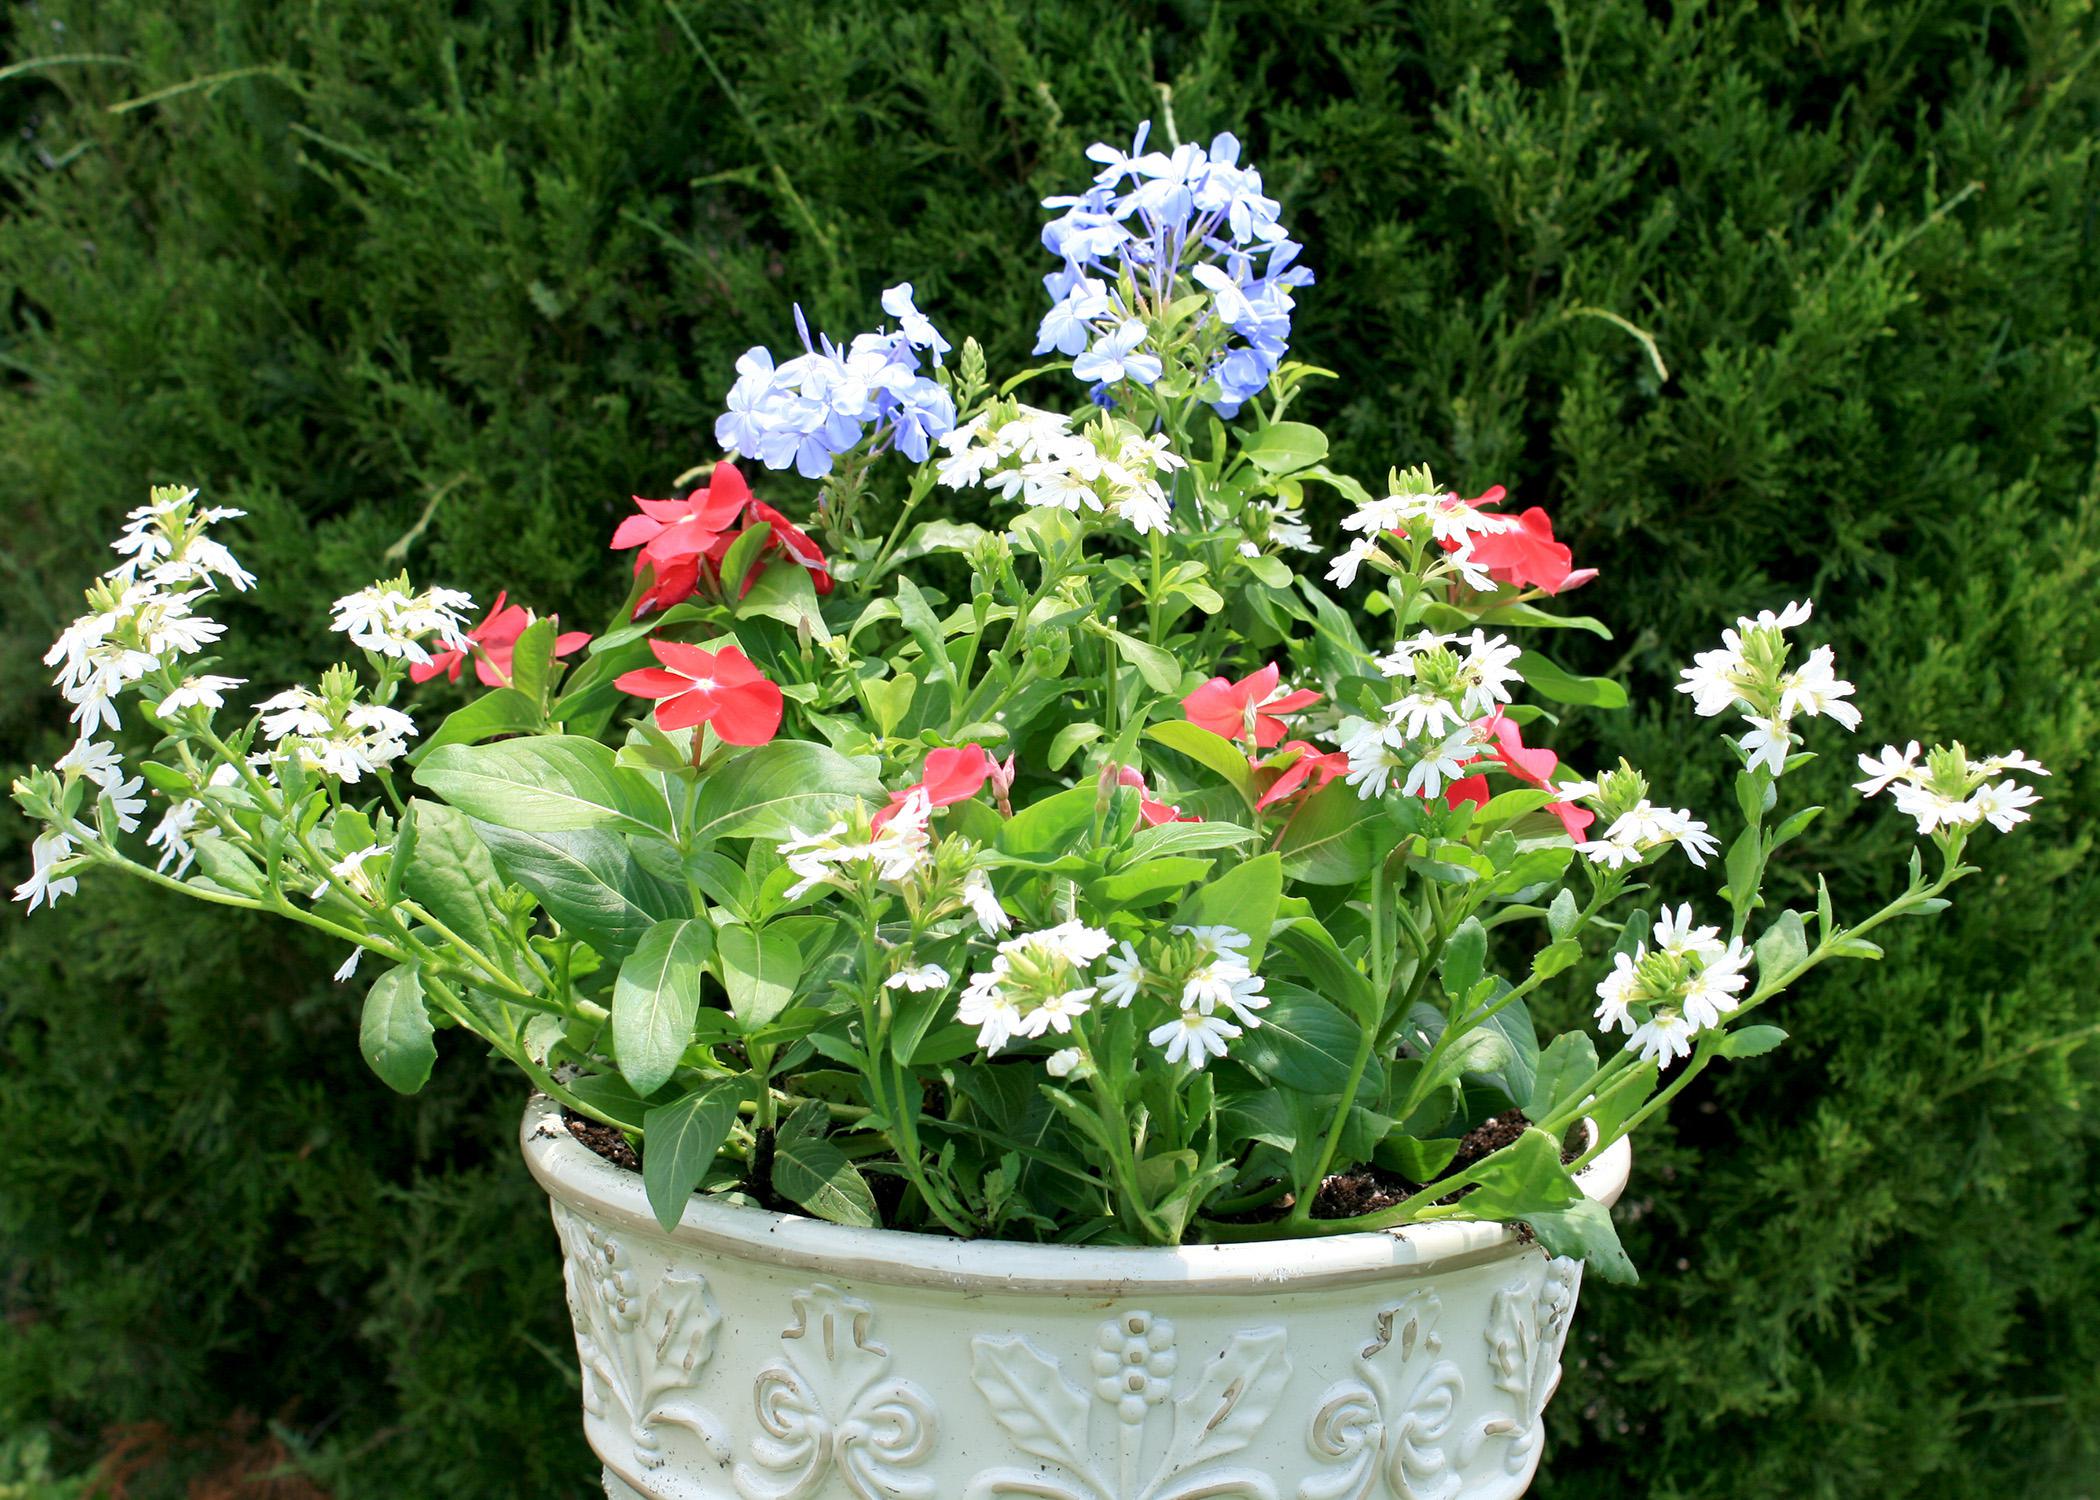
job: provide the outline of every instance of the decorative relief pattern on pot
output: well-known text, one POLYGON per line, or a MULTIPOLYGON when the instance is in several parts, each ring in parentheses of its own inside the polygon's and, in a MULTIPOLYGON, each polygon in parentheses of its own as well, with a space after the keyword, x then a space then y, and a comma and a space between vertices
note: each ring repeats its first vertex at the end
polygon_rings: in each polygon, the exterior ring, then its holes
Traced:
POLYGON ((1276 1500, 1275 1484, 1258 1470, 1225 1463, 1258 1436, 1290 1373, 1285 1329, 1271 1326, 1237 1332, 1176 1399, 1174 1390, 1182 1359, 1170 1320, 1133 1310, 1099 1324, 1083 1387, 1067 1377, 1062 1363, 1025 1337, 981 1335, 972 1340, 972 1379, 1015 1447, 1062 1472, 1038 1467, 989 1469, 974 1476, 963 1500, 1014 1495, 1049 1500, 1276 1500))
POLYGON ((792 1295, 795 1323, 781 1334, 783 1361, 759 1373, 753 1392, 761 1434, 751 1440, 750 1461, 738 1463, 733 1474, 738 1493, 747 1500, 802 1500, 833 1492, 825 1483, 834 1473, 856 1500, 931 1500, 938 1488, 932 1477, 901 1472, 926 1463, 937 1438, 937 1416, 931 1401, 916 1384, 888 1376, 891 1352, 872 1339, 872 1307, 822 1283, 792 1295))
POLYGON ((713 1352, 719 1316, 703 1274, 673 1266, 646 1289, 629 1251, 616 1236, 557 1202, 552 1215, 564 1252, 564 1278, 583 1375, 583 1405, 589 1416, 610 1422, 610 1405, 616 1405, 626 1422, 636 1462, 653 1470, 667 1462, 659 1427, 678 1425, 696 1434, 716 1458, 727 1461, 728 1447, 715 1417, 681 1395, 691 1390, 713 1352))
POLYGON ((1579 1292, 1582 1264, 1570 1258, 1557 1257, 1548 1261, 1541 1281, 1528 1276, 1497 1291, 1490 1302, 1485 1336, 1494 1386, 1512 1399, 1513 1409, 1487 1418, 1468 1435, 1464 1452, 1468 1462, 1491 1441, 1508 1439, 1503 1465, 1509 1474, 1523 1474, 1537 1461, 1544 1438, 1543 1412, 1558 1386, 1561 1375, 1560 1357, 1579 1292))
POLYGON ((1315 1457, 1334 1466, 1300 1484, 1297 1500, 1450 1500, 1465 1482, 1451 1452, 1454 1420, 1464 1389, 1459 1365, 1443 1356, 1442 1338, 1436 1328, 1442 1305, 1436 1293, 1420 1290, 1376 1313, 1374 1338, 1358 1356, 1359 1375, 1328 1387, 1313 1417, 1307 1441, 1315 1457))

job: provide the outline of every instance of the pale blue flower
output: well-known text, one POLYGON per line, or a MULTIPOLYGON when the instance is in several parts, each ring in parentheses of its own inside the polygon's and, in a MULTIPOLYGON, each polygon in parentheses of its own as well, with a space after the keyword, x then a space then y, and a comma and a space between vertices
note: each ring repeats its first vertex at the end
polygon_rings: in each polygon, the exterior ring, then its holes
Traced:
POLYGON ((1163 370, 1162 361, 1155 355, 1137 352, 1147 335, 1146 327, 1139 319, 1128 319, 1116 328, 1099 336, 1091 348, 1075 359, 1071 372, 1079 379, 1107 384, 1126 379, 1141 385, 1150 385, 1159 378, 1163 370))
POLYGON ((929 350, 934 364, 938 367, 942 362, 942 355, 953 347, 925 315, 916 308, 912 283, 907 281, 885 290, 879 302, 886 314, 897 319, 903 335, 913 347, 929 350))
POLYGON ((1092 335, 1091 321, 1107 317, 1110 311, 1110 300, 1104 284, 1093 277, 1075 276, 1070 291, 1043 317, 1033 354, 1040 355, 1054 351, 1067 356, 1076 356, 1084 351, 1092 335))

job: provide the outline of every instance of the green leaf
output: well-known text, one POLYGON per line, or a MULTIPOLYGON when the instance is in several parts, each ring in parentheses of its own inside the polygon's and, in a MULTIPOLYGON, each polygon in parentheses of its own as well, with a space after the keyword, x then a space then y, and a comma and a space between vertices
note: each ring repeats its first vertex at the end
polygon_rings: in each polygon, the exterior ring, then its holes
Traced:
POLYGON ((442 747, 455 744, 474 744, 503 735, 533 733, 545 725, 539 701, 514 687, 500 687, 487 692, 447 716, 438 729, 407 757, 411 766, 420 766, 429 756, 442 747))
POLYGON ((686 918, 659 923, 650 929, 619 969, 612 1000, 611 1015, 614 1050, 621 1074, 644 1100, 669 1080, 690 1041, 699 1004, 702 967, 713 951, 712 929, 704 919, 686 918))
POLYGON ((880 760, 871 756, 844 757, 826 746, 802 741, 777 740, 739 755, 702 780, 694 821, 693 842, 701 844, 720 838, 785 839, 791 830, 816 831, 849 809, 856 800, 882 805, 888 799, 880 778, 880 760))
POLYGON ((765 617, 780 621, 801 636, 818 643, 828 642, 832 637, 821 611, 810 574, 800 566, 775 565, 767 567, 735 607, 738 618, 765 617))
POLYGON ((1445 945, 1440 972, 1444 990, 1455 1005, 1463 1005, 1484 972, 1487 942, 1486 931, 1476 917, 1468 916, 1452 933, 1445 945))
POLYGON ((1635 1064, 1612 1080, 1594 1101, 1586 1106, 1585 1115, 1597 1128, 1601 1141, 1613 1138, 1628 1119, 1646 1103, 1659 1077, 1658 1065, 1651 1060, 1635 1064))
POLYGON ((1053 737, 1045 757, 1045 765, 1053 771, 1061 769, 1076 751, 1100 738, 1106 731, 1100 724, 1089 721, 1067 723, 1053 737))
POLYGON ((771 523, 757 522, 744 528, 726 551, 721 561, 719 571, 725 594, 733 598, 739 594, 746 578, 772 534, 771 523))
POLYGON ((836 1145, 816 1135, 792 1135, 782 1132, 773 1162, 773 1186, 780 1194, 822 1219, 852 1227, 875 1228, 879 1222, 873 1194, 857 1169, 836 1145))
POLYGON ((923 660, 922 669, 926 682, 935 683, 953 678, 953 667, 946 654, 941 626, 924 594, 908 576, 900 574, 897 579, 896 595, 902 623, 920 648, 923 660))
POLYGON ((1124 659, 1137 669, 1140 675, 1155 692, 1168 696, 1180 696, 1182 680, 1181 668, 1171 653, 1120 631, 1107 629, 1107 633, 1124 659))
POLYGON ((1585 1196, 1563 1208, 1534 1211, 1526 1217, 1540 1244, 1552 1255, 1572 1257, 1591 1267, 1607 1281, 1627 1285, 1638 1283, 1638 1274, 1620 1242, 1608 1209, 1601 1203, 1585 1196))
POLYGON ((1399 1174, 1416 1184, 1425 1185, 1435 1180, 1455 1157, 1461 1143, 1457 1138, 1434 1138, 1425 1140, 1397 1132, 1385 1137, 1377 1146, 1373 1158, 1379 1166, 1399 1174))
POLYGON ((1577 1090, 1596 1074, 1598 1060, 1594 1044, 1586 1032, 1568 1031, 1556 1036, 1539 1056, 1531 1097, 1523 1107, 1525 1115, 1535 1122, 1543 1121, 1570 1101, 1577 1090))
POLYGON ((445 745, 429 755, 417 769, 418 782, 476 820, 520 831, 564 831, 607 826, 657 836, 664 831, 662 803, 645 776, 617 765, 613 750, 595 740, 562 734, 483 745, 445 745))
POLYGON ((1250 1030, 1234 1044, 1235 1058, 1288 1088, 1315 1094, 1339 1095, 1346 1087, 1362 1032, 1356 1023, 1324 999, 1296 986, 1277 986, 1272 1004, 1261 1013, 1262 1026, 1250 1030))
POLYGON ((1147 727, 1146 737, 1193 760, 1217 774, 1238 792, 1251 809, 1258 795, 1247 755, 1234 743, 1211 731, 1184 720, 1169 720, 1147 727))
POLYGON ((1235 823, 1220 821, 1172 822, 1138 830, 1131 840, 1129 863, 1171 854, 1187 854, 1243 844, 1256 837, 1256 831, 1235 823))
POLYGON ((1282 893, 1283 866, 1277 855, 1271 852, 1245 862, 1200 889, 1179 907, 1176 918, 1180 924, 1194 926, 1217 924, 1235 928, 1250 937, 1245 959, 1249 968, 1258 972, 1282 893))
POLYGON ((223 837, 198 837, 194 842, 196 868, 211 884, 224 890, 253 897, 262 896, 266 883, 263 872, 244 851, 223 837))
POLYGON ((1533 1220, 1535 1214, 1572 1205, 1585 1199, 1580 1189, 1561 1162, 1561 1144, 1554 1136, 1533 1126, 1515 1142, 1480 1164, 1484 1169, 1475 1179, 1475 1190, 1458 1201, 1464 1216, 1504 1221, 1533 1220))
POLYGON ((1563 887, 1555 896, 1548 910, 1548 931, 1556 941, 1566 939, 1574 932, 1580 916, 1580 906, 1571 889, 1563 887))
POLYGON ((1089 899, 1104 908, 1139 907, 1147 905, 1200 880, 1208 873, 1215 861, 1181 856, 1167 856, 1134 863, 1119 871, 1083 882, 1089 899))
POLYGON ((1372 984, 1342 951, 1327 929, 1310 916, 1293 917, 1276 928, 1273 941, 1289 957, 1299 974, 1320 994, 1338 1004, 1362 1026, 1376 1026, 1382 1017, 1383 1001, 1372 984))
POLYGON ((607 828, 553 832, 523 832, 472 821, 472 830, 488 849, 504 878, 530 892, 555 922, 605 956, 616 957, 631 952, 642 936, 660 921, 691 913, 687 894, 650 874, 635 857, 627 841, 607 828))
POLYGON ((792 1004, 803 967, 801 951, 790 935, 776 929, 756 930, 738 925, 723 927, 716 936, 716 957, 732 1011, 747 1031, 762 1027, 792 1004))
POLYGON ((1287 421, 1274 423, 1254 434, 1243 446, 1243 453, 1256 468, 1269 475, 1287 474, 1321 463, 1327 455, 1329 446, 1326 436, 1320 429, 1309 424, 1287 421))
POLYGON ((1781 913, 1755 942, 1754 952, 1759 974, 1766 983, 1776 981, 1807 957, 1809 951, 1803 919, 1798 912, 1788 910, 1781 913))
POLYGON ((1100 791, 1090 780, 1040 799, 1016 812, 1001 829, 996 844, 1000 853, 1023 859, 1044 859, 1070 853, 1077 847, 1083 831, 1091 826, 1100 791))
POLYGON ((423 994, 419 971, 414 965, 400 965, 378 976, 367 995, 361 1015, 359 1049, 372 1070, 391 1088, 403 1094, 416 1094, 426 1083, 436 1059, 434 1029, 423 994))
POLYGON ((1720 1056, 1733 1059, 1755 1057, 1773 1050, 1785 1040, 1788 1034, 1781 1028, 1771 1025, 1750 1025, 1727 1032, 1722 1038, 1717 1049, 1720 1056))
POLYGON ((1352 885, 1367 876, 1392 842, 1377 802, 1361 799, 1356 789, 1337 779, 1299 806, 1284 829, 1278 848, 1291 879, 1314 885, 1352 885))
POLYGON ((713 1081, 675 1101, 648 1110, 644 1124, 643 1182, 647 1198, 659 1225, 668 1233, 676 1229, 690 1196, 718 1154, 735 1119, 745 1086, 740 1078, 713 1081))
POLYGON ((496 926, 500 920, 493 898, 503 889, 490 854, 465 814, 444 804, 414 798, 409 805, 406 816, 413 821, 413 855, 402 870, 401 885, 408 895, 452 932, 489 957, 501 958, 496 926))
POLYGON ((519 636, 514 645, 510 686, 535 706, 544 702, 553 668, 553 654, 559 627, 552 617, 541 617, 533 621, 519 636))
POLYGON ((1624 687, 1610 679, 1579 676, 1568 672, 1547 658, 1534 652, 1526 651, 1519 657, 1518 668, 1526 685, 1538 696, 1561 703, 1618 710, 1627 706, 1628 698, 1624 687))

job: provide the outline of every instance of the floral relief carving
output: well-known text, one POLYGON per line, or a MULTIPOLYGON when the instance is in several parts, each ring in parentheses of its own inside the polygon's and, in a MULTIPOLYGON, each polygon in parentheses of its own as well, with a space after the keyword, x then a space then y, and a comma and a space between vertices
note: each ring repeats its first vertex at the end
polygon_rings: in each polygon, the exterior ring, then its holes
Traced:
POLYGON ((1170 1320, 1135 1310, 1101 1322, 1086 1364, 1092 1381, 1075 1386, 1060 1361, 1023 1336, 981 1335, 972 1340, 972 1379, 1013 1444, 1044 1465, 984 1470, 964 1491, 965 1500, 1017 1495, 1046 1500, 1275 1500, 1275 1484, 1262 1472, 1225 1462, 1259 1435, 1290 1373, 1283 1327, 1238 1331, 1177 1398, 1174 1390, 1182 1359, 1170 1320))
POLYGON ((930 1500, 937 1488, 932 1478, 901 1472, 926 1462, 938 1435, 936 1410, 919 1386, 888 1375, 891 1352, 872 1338, 873 1311, 868 1304, 819 1283, 792 1296, 795 1323, 781 1334, 783 1361, 761 1370, 753 1390, 760 1433, 752 1439, 749 1461, 736 1464, 735 1487, 744 1500, 806 1500, 826 1490, 826 1480, 835 1474, 855 1500, 930 1500))
POLYGON ((1507 1439, 1503 1465, 1509 1474, 1521 1474, 1536 1462, 1544 1439, 1543 1413, 1561 1378, 1560 1358, 1580 1287, 1582 1264, 1567 1257, 1550 1259, 1536 1286, 1529 1277, 1498 1290, 1491 1298, 1485 1335, 1494 1387, 1512 1399, 1512 1408, 1481 1421, 1468 1437, 1464 1450, 1468 1461, 1492 1441, 1507 1439))
POLYGON ((1444 1356, 1437 1325, 1442 1305, 1435 1292, 1419 1291, 1377 1312, 1374 1338, 1358 1356, 1358 1375, 1328 1387, 1313 1417, 1307 1440, 1316 1459, 1333 1461, 1333 1468, 1300 1484, 1297 1500, 1449 1500, 1464 1484, 1451 1452, 1452 1428, 1464 1381, 1458 1365, 1444 1356))
POLYGON ((667 1462, 660 1427, 675 1426, 692 1431, 718 1460, 727 1458, 728 1448, 715 1417, 686 1398, 712 1354, 720 1318, 703 1274, 673 1266, 646 1288, 626 1246, 609 1231, 556 1202, 552 1214, 564 1252, 564 1279, 583 1375, 583 1405, 589 1416, 610 1423, 615 1405, 625 1421, 637 1464, 653 1470, 667 1462))

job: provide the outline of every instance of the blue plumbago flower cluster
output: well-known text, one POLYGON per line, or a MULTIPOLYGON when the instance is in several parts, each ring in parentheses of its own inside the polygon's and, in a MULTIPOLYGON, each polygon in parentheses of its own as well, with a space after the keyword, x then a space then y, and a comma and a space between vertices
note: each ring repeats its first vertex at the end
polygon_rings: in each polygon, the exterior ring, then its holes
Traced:
POLYGON ((906 281, 882 293, 881 307, 898 325, 895 332, 879 330, 858 335, 843 349, 821 332, 814 343, 799 305, 793 313, 804 352, 778 364, 769 349, 754 346, 737 361, 737 377, 714 431, 717 443, 777 471, 792 467, 806 479, 829 474, 837 457, 869 438, 871 454, 892 445, 916 463, 926 459, 931 443, 953 429, 957 416, 948 390, 921 370, 920 351, 928 351, 935 366, 952 346, 915 305, 912 284, 906 281))
POLYGON ((1161 377, 1161 357, 1144 349, 1147 315, 1161 312, 1193 283, 1211 296, 1209 313, 1231 333, 1203 373, 1221 388, 1211 405, 1228 418, 1265 386, 1288 349, 1294 288, 1312 283, 1312 271, 1295 263, 1299 250, 1278 220, 1279 203, 1264 195, 1260 172, 1238 164, 1239 142, 1229 133, 1218 134, 1207 148, 1182 144, 1169 153, 1144 151, 1151 123, 1140 125, 1129 152, 1098 142, 1086 154, 1102 166, 1086 193, 1045 199, 1043 207, 1065 211, 1043 229, 1043 244, 1065 264, 1044 281, 1054 304, 1042 321, 1035 354, 1057 352, 1074 358, 1073 375, 1102 387, 1125 379, 1148 386, 1161 377))

